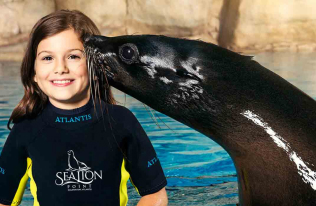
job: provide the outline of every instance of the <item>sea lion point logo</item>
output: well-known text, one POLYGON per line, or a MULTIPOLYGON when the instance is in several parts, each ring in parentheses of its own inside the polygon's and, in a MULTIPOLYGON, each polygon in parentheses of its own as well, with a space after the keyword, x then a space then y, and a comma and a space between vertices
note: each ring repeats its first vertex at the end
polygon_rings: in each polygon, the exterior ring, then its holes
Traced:
POLYGON ((57 172, 56 175, 57 179, 55 180, 55 184, 59 186, 69 185, 68 186, 68 191, 75 191, 92 190, 91 185, 92 182, 98 179, 102 179, 102 170, 98 171, 100 172, 94 171, 90 171, 91 167, 87 166, 84 162, 79 161, 75 156, 73 150, 70 150, 67 152, 68 156, 68 169, 67 169, 63 172, 57 172))

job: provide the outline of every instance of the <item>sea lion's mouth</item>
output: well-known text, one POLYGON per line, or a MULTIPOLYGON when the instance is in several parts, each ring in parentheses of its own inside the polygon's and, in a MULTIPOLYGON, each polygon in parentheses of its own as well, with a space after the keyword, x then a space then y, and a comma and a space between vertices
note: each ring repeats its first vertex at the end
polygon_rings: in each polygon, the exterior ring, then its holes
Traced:
POLYGON ((86 46, 85 49, 85 55, 86 53, 88 71, 93 73, 97 75, 96 76, 100 78, 101 76, 99 75, 102 75, 107 78, 112 79, 114 78, 114 74, 111 69, 111 68, 108 63, 105 59, 103 54, 99 51, 99 49, 88 46, 86 46))

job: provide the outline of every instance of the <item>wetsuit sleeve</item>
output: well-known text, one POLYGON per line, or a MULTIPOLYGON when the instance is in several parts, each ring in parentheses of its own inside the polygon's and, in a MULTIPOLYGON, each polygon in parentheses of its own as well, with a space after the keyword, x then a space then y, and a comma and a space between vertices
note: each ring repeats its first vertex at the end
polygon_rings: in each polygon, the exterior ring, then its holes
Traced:
POLYGON ((142 196, 150 194, 157 192, 161 189, 166 186, 167 182, 161 166, 160 162, 152 145, 147 135, 141 125, 136 118, 132 112, 128 110, 126 117, 127 122, 130 133, 127 148, 127 155, 126 168, 130 175, 130 179, 132 183, 136 188, 139 194, 142 196))
POLYGON ((7 205, 20 205, 21 201, 28 178, 26 173, 27 167, 27 157, 25 149, 22 143, 18 141, 20 137, 26 136, 24 129, 22 125, 14 124, 14 125, 8 136, 1 152, 0 159, 0 203, 7 205))

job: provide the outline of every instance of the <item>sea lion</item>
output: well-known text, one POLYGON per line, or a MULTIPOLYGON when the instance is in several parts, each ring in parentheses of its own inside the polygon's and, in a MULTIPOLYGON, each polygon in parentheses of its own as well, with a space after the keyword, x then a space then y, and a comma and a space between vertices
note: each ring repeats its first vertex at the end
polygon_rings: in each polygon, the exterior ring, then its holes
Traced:
POLYGON ((287 205, 316 205, 316 101, 276 74, 265 68, 248 56, 244 56, 212 44, 196 40, 191 40, 152 35, 134 35, 113 37, 91 36, 84 43, 89 65, 97 74, 105 74, 110 84, 116 88, 132 96, 156 110, 173 118, 211 138, 224 148, 231 157, 236 168, 238 180, 239 199, 240 205, 287 205))

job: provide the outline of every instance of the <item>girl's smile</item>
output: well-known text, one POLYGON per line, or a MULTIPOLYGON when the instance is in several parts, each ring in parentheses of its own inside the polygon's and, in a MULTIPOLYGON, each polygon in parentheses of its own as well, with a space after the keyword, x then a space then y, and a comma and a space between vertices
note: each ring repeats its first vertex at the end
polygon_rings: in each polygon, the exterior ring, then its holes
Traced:
POLYGON ((70 85, 74 80, 72 79, 73 80, 67 79, 64 79, 60 80, 53 80, 51 81, 54 86, 62 87, 70 85))
POLYGON ((34 80, 40 88, 48 97, 50 102, 55 106, 64 109, 73 109, 82 106, 89 101, 90 96, 88 71, 86 64, 86 58, 83 51, 84 51, 83 45, 78 36, 73 29, 69 29, 42 40, 38 45, 35 63, 35 73, 34 80))

